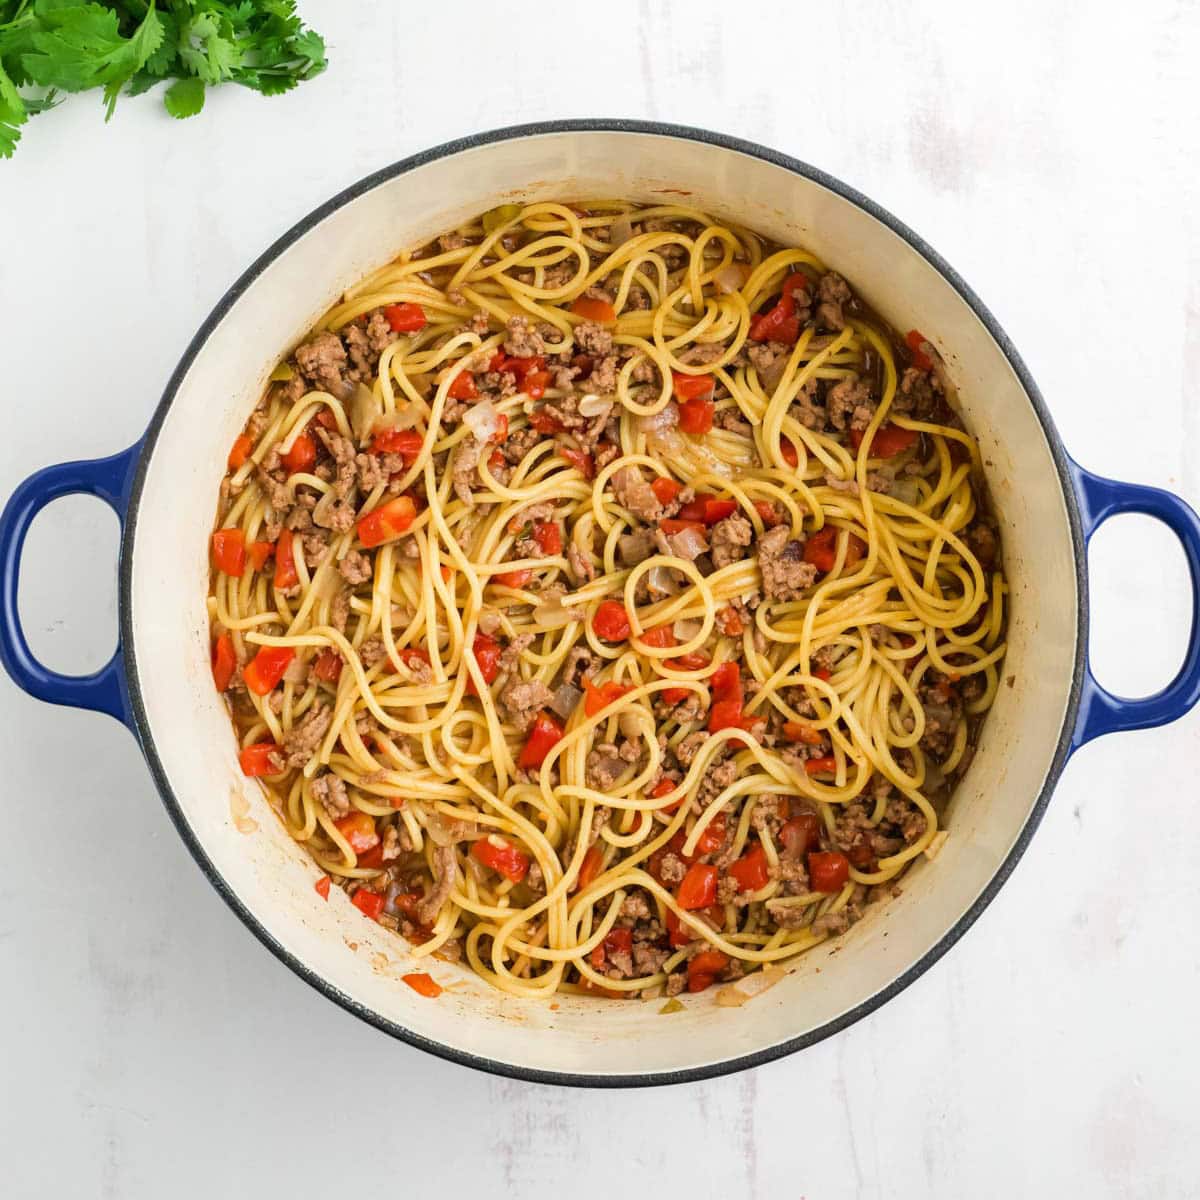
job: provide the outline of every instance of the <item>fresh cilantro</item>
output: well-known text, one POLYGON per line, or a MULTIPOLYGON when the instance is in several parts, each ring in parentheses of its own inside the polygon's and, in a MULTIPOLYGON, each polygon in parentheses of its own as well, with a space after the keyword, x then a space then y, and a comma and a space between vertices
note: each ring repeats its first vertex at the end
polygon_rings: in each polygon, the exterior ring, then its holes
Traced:
POLYGON ((0 157, 11 157, 28 117, 53 107, 58 93, 101 89, 108 120, 120 95, 135 96, 169 80, 163 103, 172 117, 184 118, 202 111, 207 86, 230 82, 270 95, 281 94, 326 68, 325 47, 320 35, 304 27, 293 0, 86 0, 0 0, 0 157))

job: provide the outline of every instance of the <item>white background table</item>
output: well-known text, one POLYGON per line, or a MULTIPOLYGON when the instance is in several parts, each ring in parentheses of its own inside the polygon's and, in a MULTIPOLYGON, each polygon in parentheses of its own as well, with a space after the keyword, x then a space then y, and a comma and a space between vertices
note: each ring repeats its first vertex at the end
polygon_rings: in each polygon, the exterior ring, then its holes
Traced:
MULTIPOLYGON (((0 1143, 4 1197, 185 1197, 563 1195, 582 1200, 634 1191, 694 1197, 1196 1196, 1200 1169, 1200 1086, 1195 1029, 1200 1006, 1199 719, 1089 745, 1069 766, 1026 858, 966 940, 903 994, 851 1029, 791 1059, 731 1078, 657 1092, 574 1092, 487 1078, 394 1043, 324 1000, 263 951, 205 882, 170 825, 132 740, 114 721, 36 704, 0 678, 0 1143)), ((282 230, 353 179, 414 151, 480 129, 547 117, 617 115, 680 121, 745 136, 811 161, 865 191, 925 235, 973 284, 1020 347, 1074 456, 1100 472, 1170 486, 1200 506, 1200 8, 1195 3, 809 4, 624 3, 517 6, 303 2, 304 13, 331 43, 329 73, 280 100, 220 88, 199 118, 176 124, 151 97, 125 103, 107 128, 90 95, 34 121, 14 162, 0 167, 0 283, 5 434, 0 444, 0 492, 46 462, 110 453, 138 437, 188 337, 233 279, 282 230)), ((1136 517, 1109 525, 1094 546, 1094 658, 1108 684, 1134 694, 1165 682, 1181 655, 1189 606, 1182 557, 1168 533, 1136 517)), ((113 645, 115 523, 96 501, 77 499, 49 510, 33 531, 22 598, 35 647, 58 668, 96 667, 113 645)))

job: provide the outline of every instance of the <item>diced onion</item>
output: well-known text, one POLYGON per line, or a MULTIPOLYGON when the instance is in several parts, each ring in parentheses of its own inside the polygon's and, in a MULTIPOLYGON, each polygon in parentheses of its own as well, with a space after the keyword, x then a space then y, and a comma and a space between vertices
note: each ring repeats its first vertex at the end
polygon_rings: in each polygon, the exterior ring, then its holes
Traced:
POLYGON ((308 673, 308 665, 300 656, 296 656, 288 663, 282 678, 285 683, 299 684, 304 682, 308 673))
POLYGON ((532 613, 534 624, 544 629, 562 628, 574 621, 582 620, 585 615, 583 609, 573 608, 565 608, 561 601, 561 597, 555 597, 542 603, 535 608, 532 613))
POLYGON ((564 720, 569 719, 583 696, 583 692, 572 684, 563 683, 555 692, 549 703, 548 707, 564 720))
POLYGON ((912 506, 916 505, 920 496, 920 491, 918 483, 911 479, 895 480, 888 489, 889 495, 905 504, 912 506))
POLYGON ((623 711, 618 718, 618 726, 622 734, 629 739, 635 739, 642 735, 642 724, 636 711, 623 711))
POLYGON ((702 621, 694 619, 679 619, 674 622, 673 632, 678 641, 686 641, 690 640, 699 634, 702 628, 702 621))
POLYGON ((678 425, 679 419, 679 410, 675 402, 671 401, 662 409, 655 413, 648 415, 638 415, 637 420, 637 425, 640 430, 648 434, 652 434, 669 430, 678 425))
POLYGON ((578 410, 581 416, 590 419, 604 415, 605 416, 612 410, 613 404, 611 399, 587 392, 580 400, 578 410))
POLYGON ((738 291, 742 288, 749 277, 750 271, 748 264, 734 262, 728 264, 717 272, 712 279, 717 290, 724 294, 730 294, 738 291))
POLYGON ((707 552, 709 548, 707 538, 701 531, 691 528, 685 528, 674 534, 669 535, 668 542, 677 557, 692 561, 701 555, 707 552))
POLYGON ((489 442, 500 430, 499 414, 490 400, 484 400, 477 403, 468 409, 463 418, 463 422, 480 442, 489 442))
POLYGON ((610 253, 629 241, 634 237, 632 218, 629 213, 622 213, 615 218, 610 227, 610 238, 609 245, 610 253))
POLYGON ((350 424, 356 441, 360 446, 367 443, 377 420, 380 416, 380 409, 371 390, 361 383, 357 383, 349 407, 350 424))
POLYGON ((680 588, 677 572, 668 567, 660 566, 654 566, 649 569, 646 576, 647 586, 650 592, 662 596, 678 594, 680 588))

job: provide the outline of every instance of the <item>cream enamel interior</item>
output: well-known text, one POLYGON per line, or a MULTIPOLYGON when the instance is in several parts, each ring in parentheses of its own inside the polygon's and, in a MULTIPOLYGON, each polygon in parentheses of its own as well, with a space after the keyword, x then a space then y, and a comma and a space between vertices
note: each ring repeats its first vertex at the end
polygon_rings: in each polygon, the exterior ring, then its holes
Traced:
POLYGON ((952 286, 909 244, 864 210, 814 181, 750 155, 676 136, 638 132, 548 132, 464 149, 387 180, 334 211, 293 243, 246 288, 198 352, 167 414, 147 468, 131 550, 133 647, 150 736, 182 813, 216 870, 274 939, 329 984, 373 1013, 448 1048, 519 1069, 590 1076, 644 1075, 706 1067, 773 1047, 833 1021, 885 988, 938 943, 984 890, 1021 832, 1054 757, 1071 686, 1079 602, 1067 508, 1049 447, 1027 395, 994 339, 952 286), (619 1004, 558 998, 558 1009, 497 994, 461 968, 434 962, 432 973, 448 990, 436 1003, 419 997, 399 980, 412 963, 403 941, 365 920, 336 889, 327 904, 312 889, 317 872, 308 856, 287 837, 256 785, 239 775, 231 723, 211 684, 205 604, 208 538, 225 457, 273 365, 345 287, 398 253, 501 201, 621 195, 649 203, 677 198, 788 243, 802 243, 835 267, 896 327, 924 329, 944 353, 971 428, 979 438, 1002 525, 1012 604, 1007 674, 1016 686, 1002 686, 973 765, 950 810, 948 840, 935 862, 922 861, 904 878, 900 897, 874 909, 848 936, 798 958, 786 979, 742 1008, 716 1007, 712 991, 687 1000, 686 1012, 659 1018, 660 1001, 619 1004))

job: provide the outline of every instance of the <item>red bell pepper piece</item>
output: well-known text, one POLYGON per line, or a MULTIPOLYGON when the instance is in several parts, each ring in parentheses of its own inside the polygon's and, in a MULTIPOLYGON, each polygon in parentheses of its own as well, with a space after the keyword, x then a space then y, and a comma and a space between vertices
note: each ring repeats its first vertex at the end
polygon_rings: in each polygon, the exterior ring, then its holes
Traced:
POLYGON ((275 544, 267 541, 254 541, 247 546, 247 555, 253 570, 261 571, 267 560, 275 552, 275 544))
POLYGON ((228 633, 221 633, 214 643, 212 654, 212 672, 217 691, 223 693, 229 686, 237 666, 236 657, 231 637, 228 633))
POLYGON ((373 548, 402 535, 410 528, 416 517, 416 507, 412 498, 404 494, 386 502, 359 519, 357 523, 358 538, 364 547, 373 548))
POLYGON ((348 843, 356 856, 366 853, 382 841, 376 829, 374 818, 369 814, 359 810, 355 810, 334 822, 334 826, 348 843))
POLYGON ((591 846, 586 853, 577 878, 576 888, 580 890, 586 888, 599 874, 603 865, 603 850, 600 844, 596 843, 591 846))
POLYGON ((264 646, 258 652, 255 657, 243 670, 243 677, 248 689, 255 694, 261 696, 266 695, 277 686, 296 652, 290 647, 278 647, 264 646))
POLYGON ((732 637, 739 637, 744 631, 744 624, 738 613, 730 606, 725 606, 716 613, 716 623, 722 635, 732 637))
POLYGON ((299 580, 293 552, 293 532, 286 528, 281 530, 275 550, 274 588, 285 590, 296 585, 299 580))
POLYGON ((587 480, 593 479, 595 475, 595 463, 592 455, 569 447, 559 446, 558 453, 587 480))
POLYGON ((696 435, 704 435, 712 430, 715 407, 711 399, 694 399, 679 404, 679 428, 686 433, 696 435))
POLYGON ((739 893, 752 892, 765 888, 769 880, 768 865, 764 847, 761 842, 755 842, 754 846, 729 867, 729 874, 737 881, 739 893))
POLYGON ((784 280, 780 300, 770 309, 754 317, 751 322, 749 333, 750 340, 761 342, 774 341, 792 344, 799 338, 800 323, 795 311, 794 292, 798 289, 805 289, 810 285, 807 276, 800 272, 795 272, 784 280))
MULTIPOLYGON (((487 635, 477 632, 474 639, 472 651, 485 683, 489 684, 494 681, 498 673, 498 665, 502 650, 500 644, 487 635)), ((474 679, 469 676, 466 690, 469 695, 479 695, 474 679)))
POLYGON ((563 541, 561 528, 554 522, 536 522, 533 527, 533 537, 544 555, 551 556, 561 555, 563 548, 563 541))
POLYGON ((253 449, 253 441, 248 435, 242 434, 236 438, 228 456, 228 466, 230 470, 237 470, 245 463, 253 449))
MULTIPOLYGON (((838 527, 831 525, 826 525, 806 539, 803 558, 824 573, 832 570, 836 562, 837 549, 838 527)), ((854 534, 849 534, 844 565, 845 569, 850 570, 860 561, 866 549, 865 543, 854 534)))
POLYGON ((704 990, 714 982, 719 974, 729 966, 729 957, 722 952, 714 950, 704 950, 688 961, 688 979, 687 986, 689 993, 697 993, 704 990))
POLYGON ((518 758, 518 765, 524 768, 540 767, 553 747, 564 735, 564 727, 554 716, 543 710, 537 714, 530 732, 518 758))
POLYGON ((585 676, 583 680, 585 696, 585 716, 591 717, 597 714, 631 690, 631 688, 612 681, 598 685, 594 684, 589 676, 585 676))
POLYGON ((387 900, 383 894, 370 891, 360 887, 351 898, 352 904, 371 920, 377 920, 382 913, 387 900))
POLYGON ((392 453, 402 455, 408 463, 414 461, 419 455, 424 443, 424 436, 415 429, 392 429, 382 431, 374 436, 370 446, 371 453, 378 454, 392 453))
MULTIPOLYGON (((889 458, 904 452, 917 442, 919 435, 918 431, 895 425, 890 422, 886 422, 877 429, 870 445, 870 458, 889 458)), ((858 450, 863 442, 865 434, 863 430, 851 429, 850 438, 854 449, 858 450)))
POLYGON ((676 497, 683 486, 669 476, 658 476, 651 482, 651 487, 656 497, 663 506, 669 505, 676 497))
POLYGON ((814 891, 827 893, 839 891, 849 879, 849 862, 846 856, 838 852, 816 851, 808 854, 808 866, 810 881, 814 891))
POLYGON ((930 371, 933 367, 934 363, 926 349, 929 344, 925 336, 918 331, 914 329, 907 333, 905 340, 911 352, 913 365, 924 371, 930 371))
POLYGON ((820 745, 823 739, 821 732, 806 722, 785 721, 782 726, 782 732, 785 739, 792 742, 813 745, 820 745))
POLYGON ((328 900, 330 890, 331 878, 326 874, 320 877, 314 884, 314 888, 323 900, 328 900))
POLYGON ((679 886, 676 895, 676 900, 680 907, 689 911, 708 907, 715 902, 717 893, 718 869, 715 865, 698 863, 691 865, 679 886))
POLYGON ((711 374, 689 375, 672 372, 672 384, 674 393, 681 402, 711 398, 715 388, 715 381, 711 374))
POLYGON ((461 400, 473 400, 478 398, 478 390, 473 375, 465 370, 461 370, 453 379, 447 393, 450 398, 461 400))
POLYGON ((821 820, 816 813, 804 812, 788 820, 780 830, 780 840, 791 854, 798 857, 802 853, 819 849, 820 841, 821 820))
POLYGON ((500 836, 493 834, 478 840, 471 847, 471 855, 484 865, 500 873, 514 883, 519 883, 527 874, 530 862, 529 857, 518 847, 500 836))
POLYGON ((212 555, 214 564, 218 570, 232 577, 241 577, 244 572, 246 554, 244 534, 242 529, 219 529, 212 534, 212 555))
POLYGON ((509 572, 499 573, 492 577, 493 582, 502 586, 517 589, 524 587, 533 578, 533 571, 530 567, 509 572))
POLYGON ((340 653, 331 649, 325 649, 318 654, 314 662, 313 671, 317 678, 330 683, 336 684, 340 677, 343 667, 343 661, 340 653))
POLYGON ((646 630, 641 634, 639 639, 643 645, 655 648, 670 648, 678 644, 671 625, 663 625, 646 630))
POLYGON ((416 332, 425 327, 427 320, 425 312, 421 305, 413 303, 402 303, 386 306, 383 310, 383 314, 393 331, 399 333, 407 333, 416 332))
POLYGON ((289 475, 299 472, 307 472, 311 470, 316 461, 316 448, 312 438, 306 433, 301 433, 293 441, 287 453, 283 455, 281 460, 289 475))
POLYGON ((806 773, 810 776, 836 773, 836 759, 831 755, 806 759, 804 764, 806 773))

